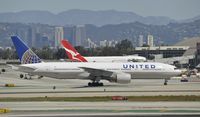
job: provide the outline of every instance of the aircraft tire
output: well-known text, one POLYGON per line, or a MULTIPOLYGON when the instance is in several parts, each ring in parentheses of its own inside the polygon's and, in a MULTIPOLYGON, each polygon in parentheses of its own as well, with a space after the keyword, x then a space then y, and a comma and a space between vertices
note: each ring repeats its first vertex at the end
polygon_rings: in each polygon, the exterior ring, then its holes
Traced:
POLYGON ((88 86, 91 87, 92 85, 91 81, 90 83, 89 81, 88 86))
POLYGON ((89 82, 88 85, 90 87, 91 87, 103 86, 103 83, 99 82, 101 83, 97 82, 91 82, 93 83, 89 82))
POLYGON ((20 78, 23 78, 25 76, 22 74, 20 74, 20 78))
POLYGON ((103 86, 105 85, 101 82, 100 81, 99 86, 103 86))
POLYGON ((100 85, 99 84, 98 82, 94 82, 93 86, 95 87, 100 85))
POLYGON ((4 72, 7 70, 3 69, 0 71, 4 72))

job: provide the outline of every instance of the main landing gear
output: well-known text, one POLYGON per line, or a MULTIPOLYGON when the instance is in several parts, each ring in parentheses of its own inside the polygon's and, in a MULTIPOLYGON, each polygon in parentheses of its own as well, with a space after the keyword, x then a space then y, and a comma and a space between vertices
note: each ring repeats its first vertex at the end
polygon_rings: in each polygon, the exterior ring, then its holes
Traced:
POLYGON ((164 85, 167 85, 168 80, 166 79, 165 78, 164 85))
MULTIPOLYGON (((29 79, 29 80, 33 78, 31 77, 35 75, 25 74, 20 74, 20 78, 29 79)), ((39 79, 43 78, 43 76, 38 76, 38 80, 39 79)))
POLYGON ((89 81, 88 86, 91 87, 103 86, 103 83, 101 82, 90 82, 89 81))
POLYGON ((94 77, 90 80, 93 82, 89 82, 88 85, 90 87, 94 87, 103 86, 104 85, 101 81, 100 83, 101 77, 96 76, 92 76, 94 77))
POLYGON ((29 79, 29 80, 32 79, 31 75, 27 74, 22 75, 24 74, 20 74, 20 78, 29 79))
POLYGON ((38 76, 38 80, 39 79, 43 78, 43 76, 38 76))

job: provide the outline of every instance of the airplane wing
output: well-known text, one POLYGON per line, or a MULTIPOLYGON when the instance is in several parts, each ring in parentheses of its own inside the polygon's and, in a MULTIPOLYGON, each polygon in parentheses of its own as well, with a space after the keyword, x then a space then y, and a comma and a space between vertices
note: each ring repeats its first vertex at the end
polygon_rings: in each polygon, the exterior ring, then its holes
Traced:
POLYGON ((8 64, 9 68, 10 66, 12 70, 17 70, 15 71, 19 70, 19 66, 15 66, 11 64, 8 64))
POLYGON ((80 68, 85 70, 86 72, 90 73, 91 76, 102 77, 111 77, 114 72, 101 69, 92 68, 84 67, 80 67, 80 68))
POLYGON ((124 84, 130 83, 131 79, 131 78, 130 74, 129 74, 118 72, 117 73, 115 72, 110 71, 102 69, 91 68, 85 67, 80 67, 80 68, 85 70, 86 72, 90 73, 90 79, 93 80, 99 80, 104 79, 109 81, 110 82, 115 82, 119 83, 124 84))
POLYGON ((17 65, 17 66, 9 64, 8 63, 9 68, 10 66, 12 70, 14 70, 22 72, 30 73, 36 70, 37 69, 25 66, 17 65))
POLYGON ((24 72, 27 73, 31 73, 35 71, 36 70, 38 69, 30 67, 24 66, 20 66, 22 65, 18 66, 18 71, 24 72))
POLYGON ((36 70, 36 69, 24 66, 18 65, 17 66, 10 64, 7 65, 10 67, 11 67, 11 69, 18 71, 26 70, 27 71, 32 71, 36 70))

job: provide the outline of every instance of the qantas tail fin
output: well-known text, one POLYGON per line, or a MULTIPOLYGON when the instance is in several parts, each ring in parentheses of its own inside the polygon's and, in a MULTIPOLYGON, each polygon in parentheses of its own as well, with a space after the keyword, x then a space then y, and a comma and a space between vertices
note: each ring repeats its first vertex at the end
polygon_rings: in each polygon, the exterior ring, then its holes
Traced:
POLYGON ((16 49, 18 56, 20 60, 21 64, 29 64, 38 63, 42 62, 40 58, 24 43, 18 36, 11 36, 12 41, 16 49))
POLYGON ((69 58, 70 59, 74 61, 84 62, 88 62, 87 61, 82 55, 78 53, 76 49, 66 40, 62 40, 61 42, 63 46, 63 47, 66 51, 67 54, 69 58))

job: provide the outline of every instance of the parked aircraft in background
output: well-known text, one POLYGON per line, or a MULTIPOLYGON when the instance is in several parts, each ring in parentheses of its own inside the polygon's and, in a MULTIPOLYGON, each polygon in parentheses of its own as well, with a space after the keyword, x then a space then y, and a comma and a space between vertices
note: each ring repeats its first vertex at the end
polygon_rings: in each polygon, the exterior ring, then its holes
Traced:
POLYGON ((181 72, 180 70, 176 69, 176 67, 171 65, 160 63, 137 62, 120 62, 122 63, 109 62, 105 63, 91 62, 44 62, 18 37, 16 36, 12 36, 11 38, 15 47, 21 63, 18 70, 27 73, 31 76, 32 75, 36 75, 49 77, 59 79, 87 79, 93 81, 88 83, 88 86, 103 86, 103 83, 100 82, 100 80, 106 80, 110 82, 121 83, 125 83, 123 84, 130 83, 132 79, 138 79, 136 78, 143 79, 165 79, 165 84, 167 84, 167 81, 170 77, 175 76, 180 74, 181 72))
POLYGON ((84 57, 79 53, 78 52, 67 40, 62 40, 61 43, 63 47, 66 51, 67 54, 70 60, 71 59, 72 61, 85 62, 142 62, 146 61, 146 58, 144 57, 131 55, 127 56, 100 56, 88 57, 84 57))

